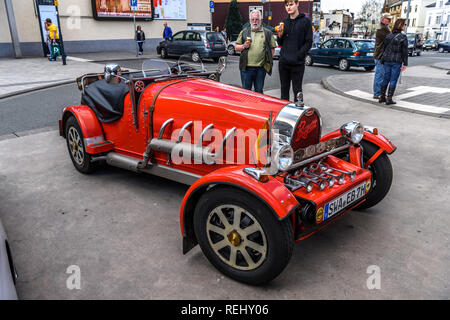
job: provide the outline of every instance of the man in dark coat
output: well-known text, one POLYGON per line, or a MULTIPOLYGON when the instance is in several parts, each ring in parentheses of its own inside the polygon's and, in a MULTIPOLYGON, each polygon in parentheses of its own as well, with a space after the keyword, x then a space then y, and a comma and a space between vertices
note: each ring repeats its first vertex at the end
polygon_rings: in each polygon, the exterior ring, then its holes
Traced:
POLYGON ((312 46, 313 39, 311 22, 304 14, 299 12, 299 0, 285 0, 285 7, 289 16, 283 20, 283 24, 278 29, 278 43, 282 48, 280 54, 279 65, 279 69, 281 88, 281 99, 289 100, 289 95, 291 83, 293 88, 294 96, 294 100, 297 101, 297 94, 302 91, 302 84, 305 67, 305 58, 307 53, 312 46))
POLYGON ((374 79, 374 83, 373 88, 374 94, 373 99, 379 99, 381 95, 381 84, 384 78, 384 67, 381 63, 381 58, 383 54, 384 50, 384 41, 387 35, 390 34, 389 26, 391 22, 392 16, 385 12, 382 16, 380 27, 376 33, 376 38, 374 56, 375 66, 376 64, 374 79))

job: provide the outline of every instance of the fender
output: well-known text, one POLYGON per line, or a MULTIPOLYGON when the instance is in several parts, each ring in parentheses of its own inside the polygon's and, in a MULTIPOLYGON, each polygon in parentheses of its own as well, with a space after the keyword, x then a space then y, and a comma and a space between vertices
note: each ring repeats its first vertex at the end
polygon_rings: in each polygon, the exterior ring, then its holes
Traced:
POLYGON ((65 129, 66 123, 68 118, 73 115, 77 120, 82 132, 84 138, 84 142, 86 147, 93 144, 103 143, 105 140, 103 130, 101 125, 92 109, 87 106, 83 105, 79 105, 77 106, 71 106, 64 108, 63 113, 62 120, 60 120, 60 135, 65 138, 65 129))
POLYGON ((261 182, 243 172, 243 169, 249 165, 243 165, 241 166, 232 166, 220 169, 202 177, 193 184, 185 194, 180 210, 180 225, 183 238, 183 253, 185 254, 197 244, 193 226, 193 217, 196 205, 202 195, 206 192, 209 187, 221 185, 235 187, 247 192, 264 203, 275 216, 280 221, 290 216, 299 205, 295 197, 280 181, 269 175, 269 182, 261 182))
MULTIPOLYGON (((364 131, 363 139, 381 148, 364 164, 364 168, 368 168, 384 151, 389 155, 396 151, 397 147, 388 139, 384 135, 380 134, 375 134, 368 131, 364 131)), ((361 159, 359 155, 362 149, 356 146, 351 146, 349 149, 350 158, 350 162, 358 166, 361 166, 361 159)), ((321 138, 321 142, 327 141, 334 138, 341 136, 340 130, 336 130, 325 135, 321 138)))

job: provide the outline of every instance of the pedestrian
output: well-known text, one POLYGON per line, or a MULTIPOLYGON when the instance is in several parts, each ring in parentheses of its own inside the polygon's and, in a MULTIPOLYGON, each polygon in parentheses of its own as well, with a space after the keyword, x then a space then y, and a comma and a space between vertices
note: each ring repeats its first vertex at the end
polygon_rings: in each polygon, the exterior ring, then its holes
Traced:
POLYGON ((398 79, 401 72, 405 71, 406 67, 408 64, 408 43, 407 36, 401 31, 404 31, 406 26, 406 19, 398 19, 395 23, 392 32, 386 38, 384 43, 385 47, 381 60, 384 66, 384 79, 381 88, 381 95, 379 101, 381 103, 385 102, 386 105, 395 104, 396 102, 392 100, 394 95, 398 79), (386 98, 386 92, 388 89, 388 94, 386 98))
POLYGON ((143 44, 145 40, 145 33, 142 29, 140 25, 138 25, 137 28, 135 36, 135 40, 137 41, 139 48, 139 55, 143 55, 143 44))
POLYGON ((167 22, 164 22, 164 26, 163 37, 165 40, 170 40, 168 39, 172 37, 172 29, 168 26, 167 22))
POLYGON ((291 83, 293 88, 294 96, 294 100, 297 101, 297 94, 302 91, 302 85, 305 68, 305 58, 307 53, 310 49, 313 41, 311 21, 304 14, 299 12, 299 0, 285 0, 285 7, 288 17, 284 19, 282 27, 278 29, 278 43, 282 48, 280 53, 279 66, 279 71, 281 87, 281 99, 289 100, 291 83))
POLYGON ((380 99, 381 91, 381 85, 384 79, 384 67, 381 63, 381 57, 384 51, 384 41, 389 33, 390 33, 389 26, 391 23, 392 17, 389 13, 384 13, 381 20, 380 24, 380 28, 377 30, 376 35, 375 47, 374 54, 375 70, 373 88, 373 99, 380 99))
POLYGON ((221 32, 221 33, 224 38, 226 45, 228 42, 228 37, 225 26, 222 31, 221 32))
POLYGON ((314 48, 318 48, 318 46, 320 42, 320 33, 318 29, 316 29, 313 35, 313 38, 314 48))
POLYGON ((241 77, 242 87, 248 90, 252 90, 253 86, 256 92, 263 93, 264 83, 266 74, 272 75, 273 59, 273 55, 276 44, 274 37, 271 31, 263 27, 262 26, 262 13, 258 10, 253 10, 250 14, 250 26, 240 32, 235 47, 236 51, 241 52, 239 66, 241 77))
POLYGON ((48 18, 45 20, 46 28, 48 31, 49 43, 50 43, 49 47, 50 53, 49 61, 56 61, 56 55, 55 57, 54 47, 57 46, 59 47, 59 40, 58 27, 54 24, 53 24, 51 19, 49 18, 48 18))

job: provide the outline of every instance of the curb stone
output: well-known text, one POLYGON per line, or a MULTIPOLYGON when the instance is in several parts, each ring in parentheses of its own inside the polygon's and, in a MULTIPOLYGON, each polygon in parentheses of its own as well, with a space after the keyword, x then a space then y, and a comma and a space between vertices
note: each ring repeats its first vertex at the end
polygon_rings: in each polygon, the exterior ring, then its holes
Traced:
POLYGON ((321 83, 324 88, 332 92, 345 97, 355 100, 375 105, 375 106, 389 109, 393 109, 401 111, 419 114, 428 116, 432 116, 438 118, 445 118, 450 119, 450 114, 438 114, 429 112, 410 109, 403 107, 399 107, 395 105, 390 105, 388 106, 384 104, 378 103, 375 99, 372 101, 350 95, 338 89, 332 85, 328 79, 334 76, 329 76, 321 79, 321 83))
POLYGON ((48 84, 20 90, 1 95, 0 96, 0 100, 2 99, 11 97, 27 93, 46 89, 50 88, 69 84, 74 83, 76 83, 76 79, 72 80, 63 80, 61 81, 48 84))

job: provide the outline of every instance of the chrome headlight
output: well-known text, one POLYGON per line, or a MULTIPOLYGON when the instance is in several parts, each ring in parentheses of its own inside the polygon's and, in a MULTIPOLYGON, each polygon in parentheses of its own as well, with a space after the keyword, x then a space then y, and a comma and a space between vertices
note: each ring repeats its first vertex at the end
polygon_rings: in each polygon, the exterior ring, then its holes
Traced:
POLYGON ((273 163, 277 166, 279 170, 283 171, 287 171, 291 166, 293 163, 294 158, 294 154, 293 150, 290 145, 281 145, 283 146, 276 147, 276 150, 274 154, 273 163))
POLYGON ((360 143, 363 137, 364 133, 364 127, 360 124, 362 123, 356 122, 355 121, 350 123, 345 124, 341 127, 340 131, 343 137, 344 137, 350 142, 354 144, 356 144, 360 143))

